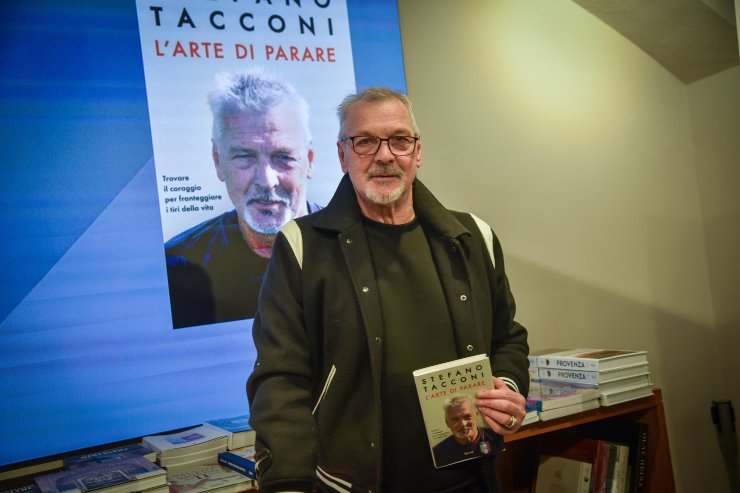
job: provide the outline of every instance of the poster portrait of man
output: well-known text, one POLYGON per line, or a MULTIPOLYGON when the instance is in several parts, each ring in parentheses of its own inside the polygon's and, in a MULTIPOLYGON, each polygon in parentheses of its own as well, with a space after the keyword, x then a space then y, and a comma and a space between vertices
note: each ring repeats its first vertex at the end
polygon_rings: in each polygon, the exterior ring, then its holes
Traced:
POLYGON ((308 186, 314 170, 314 153, 307 102, 292 86, 277 77, 258 68, 242 73, 229 72, 219 74, 208 100, 213 119, 212 144, 213 171, 224 185, 233 209, 206 220, 176 235, 165 243, 169 288, 174 328, 250 318, 254 316, 259 290, 275 236, 288 220, 319 210, 318 204, 307 201, 308 186))

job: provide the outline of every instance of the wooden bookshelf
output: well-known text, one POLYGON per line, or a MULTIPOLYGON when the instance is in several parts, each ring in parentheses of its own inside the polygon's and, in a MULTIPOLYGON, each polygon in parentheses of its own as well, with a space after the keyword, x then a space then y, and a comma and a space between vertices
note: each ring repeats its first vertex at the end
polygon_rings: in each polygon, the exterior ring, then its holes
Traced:
POLYGON ((498 468, 504 493, 529 493, 537 467, 539 440, 546 435, 548 439, 556 438, 560 433, 564 437, 578 433, 579 425, 601 420, 608 420, 612 418, 626 418, 648 424, 647 466, 643 491, 648 492, 658 491, 668 493, 676 492, 661 393, 660 389, 655 389, 653 395, 632 401, 563 417, 551 421, 532 423, 519 430, 516 434, 505 437, 507 450, 499 457, 498 468))

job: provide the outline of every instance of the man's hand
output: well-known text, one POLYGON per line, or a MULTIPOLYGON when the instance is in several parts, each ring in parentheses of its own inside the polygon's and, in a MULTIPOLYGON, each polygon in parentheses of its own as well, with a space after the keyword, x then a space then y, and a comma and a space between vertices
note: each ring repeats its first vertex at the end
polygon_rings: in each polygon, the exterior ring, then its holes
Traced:
POLYGON ((512 434, 518 430, 526 413, 525 406, 526 401, 525 397, 509 388, 501 379, 493 377, 494 387, 476 392, 476 404, 486 423, 493 431, 501 435, 507 435, 512 434))

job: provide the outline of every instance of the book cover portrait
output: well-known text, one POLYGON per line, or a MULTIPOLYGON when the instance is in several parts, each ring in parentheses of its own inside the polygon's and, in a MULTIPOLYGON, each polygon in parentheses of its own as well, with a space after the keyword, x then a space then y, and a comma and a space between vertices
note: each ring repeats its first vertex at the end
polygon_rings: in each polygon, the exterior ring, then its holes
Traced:
POLYGON ((437 468, 499 452, 502 447, 502 439, 484 426, 484 420, 475 405, 475 394, 478 390, 492 386, 492 377, 489 359, 484 354, 414 371, 415 382, 434 464, 437 468))
POLYGON ((338 124, 334 111, 343 97, 355 90, 354 70, 346 2, 338 0, 294 2, 251 2, 183 0, 160 1, 136 0, 144 69, 173 325, 174 329, 254 318, 259 289, 275 235, 288 220, 319 210, 331 197, 342 174, 336 155, 338 124))

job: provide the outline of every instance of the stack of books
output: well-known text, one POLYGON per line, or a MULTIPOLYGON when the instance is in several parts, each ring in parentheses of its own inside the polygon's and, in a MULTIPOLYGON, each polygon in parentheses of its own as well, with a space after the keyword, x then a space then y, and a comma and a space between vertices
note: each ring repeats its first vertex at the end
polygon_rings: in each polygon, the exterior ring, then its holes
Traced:
POLYGON ((527 411, 536 410, 539 421, 545 421, 597 408, 600 406, 600 393, 598 389, 560 384, 549 384, 541 382, 531 382, 526 404, 527 411))
POLYGON ((156 464, 141 456, 116 459, 105 462, 79 466, 73 469, 68 469, 38 476, 33 479, 41 493, 82 493, 93 490, 97 493, 132 493, 136 492, 155 493, 168 493, 166 471, 156 464))
POLYGON ((227 450, 228 440, 228 433, 211 426, 201 425, 185 431, 170 434, 146 436, 142 440, 143 445, 156 451, 156 462, 170 472, 198 465, 216 464, 218 454, 227 450))
POLYGON ((170 483, 170 493, 255 493, 259 491, 254 480, 232 469, 216 464, 206 464, 182 468, 175 472, 168 472, 168 479, 170 483))
POLYGON ((552 352, 543 352, 534 357, 539 382, 549 384, 559 384, 574 385, 599 389, 601 394, 600 402, 603 407, 651 395, 653 385, 650 374, 646 351, 577 348, 552 352))

